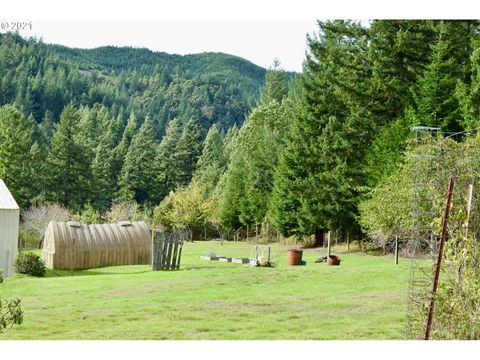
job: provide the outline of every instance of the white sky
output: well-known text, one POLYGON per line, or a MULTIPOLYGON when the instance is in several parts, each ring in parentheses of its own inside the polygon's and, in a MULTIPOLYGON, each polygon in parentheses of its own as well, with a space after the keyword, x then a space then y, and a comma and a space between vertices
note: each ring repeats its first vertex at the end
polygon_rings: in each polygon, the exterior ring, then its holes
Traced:
POLYGON ((45 43, 52 43, 66 45, 71 47, 90 48, 107 45, 145 47, 154 51, 163 51, 169 53, 183 54, 207 52, 222 52, 239 56, 263 67, 267 68, 272 65, 274 59, 278 58, 285 70, 300 72, 305 55, 306 47, 306 34, 316 32, 316 20, 170 20, 32 20, 32 30, 21 31, 21 35, 41 37, 45 43))

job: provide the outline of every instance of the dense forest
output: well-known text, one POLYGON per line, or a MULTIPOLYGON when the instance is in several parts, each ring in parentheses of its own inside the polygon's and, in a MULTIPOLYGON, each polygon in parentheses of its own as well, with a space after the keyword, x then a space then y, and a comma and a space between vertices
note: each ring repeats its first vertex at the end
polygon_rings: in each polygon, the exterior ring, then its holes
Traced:
POLYGON ((302 239, 312 236, 321 244, 323 231, 335 230, 338 236, 372 234, 378 231, 368 218, 377 198, 373 195, 401 169, 412 125, 436 126, 448 133, 477 128, 480 120, 479 96, 480 80, 480 29, 478 21, 402 21, 376 20, 369 23, 339 20, 318 22, 318 33, 307 37, 307 50, 302 73, 297 76, 282 70, 276 61, 268 71, 233 56, 207 53, 187 56, 178 56, 141 49, 107 47, 90 50, 71 49, 9 34, 0 35, 0 173, 23 209, 47 203, 57 203, 100 220, 108 209, 121 203, 135 204, 152 223, 166 227, 188 228, 199 236, 206 228, 231 235, 239 229, 248 227, 267 235, 272 231, 302 239))
POLYGON ((225 131, 234 124, 240 125, 258 97, 259 89, 263 83, 265 70, 241 58, 219 53, 208 53, 184 56, 153 52, 146 49, 105 47, 87 50, 73 49, 55 45, 48 45, 34 39, 23 39, 18 35, 7 33, 0 36, 0 63, 1 83, 0 104, 14 103, 27 117, 31 115, 37 124, 46 119, 57 123, 64 107, 69 103, 90 108, 97 104, 106 107, 110 116, 126 121, 133 112, 141 123, 148 114, 154 123, 155 134, 158 139, 162 137, 169 121, 177 117, 184 124, 192 117, 197 117, 205 134, 213 123, 225 131))

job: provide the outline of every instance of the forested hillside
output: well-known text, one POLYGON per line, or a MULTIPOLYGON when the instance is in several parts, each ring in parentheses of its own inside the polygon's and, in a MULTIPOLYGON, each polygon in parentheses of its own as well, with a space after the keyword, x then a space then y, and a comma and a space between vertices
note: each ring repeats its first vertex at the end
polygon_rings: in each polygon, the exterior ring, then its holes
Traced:
POLYGON ((15 102, 27 118, 31 114, 38 124, 47 116, 54 122, 58 122, 62 109, 69 103, 79 106, 105 105, 111 117, 121 117, 125 122, 133 112, 141 123, 147 115, 151 116, 157 138, 161 138, 169 121, 176 117, 184 124, 192 117, 197 117, 204 136, 212 124, 216 124, 223 132, 235 124, 241 124, 252 105, 256 103, 266 70, 240 58, 220 53, 208 53, 184 56, 153 52, 145 49, 106 47, 88 50, 75 49, 54 45, 47 45, 32 39, 26 40, 14 34, 0 34, 0 62, 1 84, 0 105, 15 102))
POLYGON ((238 57, 219 53, 208 53, 184 56, 153 52, 146 49, 104 47, 90 50, 74 49, 56 45, 48 45, 34 39, 24 39, 15 33, 0 34, 0 111, 2 115, 0 139, 0 175, 9 185, 22 208, 45 202, 58 202, 80 212, 87 205, 101 212, 119 200, 134 201, 145 207, 153 206, 179 185, 186 185, 191 177, 205 137, 213 125, 224 135, 233 126, 240 126, 251 109, 258 101, 266 70, 238 57), (164 136, 168 127, 170 134, 164 136))
POLYGON ((152 223, 166 227, 188 228, 198 235, 208 228, 215 237, 218 230, 231 234, 242 227, 266 234, 273 231, 302 239, 314 235, 320 244, 324 230, 335 230, 338 236, 359 236, 374 229, 364 216, 372 216, 365 208, 375 191, 393 177, 401 166, 412 126, 423 125, 438 127, 447 133, 478 128, 480 119, 479 102, 480 35, 478 21, 402 21, 376 20, 367 24, 341 20, 318 22, 318 33, 307 38, 308 48, 302 74, 294 78, 276 63, 267 72, 243 60, 229 55, 208 53, 188 56, 176 56, 139 49, 106 47, 92 50, 82 50, 48 45, 9 34, 0 36, 1 103, 0 116, 0 173, 24 209, 31 205, 55 202, 67 206, 76 212, 101 215, 114 204, 137 204, 152 223))

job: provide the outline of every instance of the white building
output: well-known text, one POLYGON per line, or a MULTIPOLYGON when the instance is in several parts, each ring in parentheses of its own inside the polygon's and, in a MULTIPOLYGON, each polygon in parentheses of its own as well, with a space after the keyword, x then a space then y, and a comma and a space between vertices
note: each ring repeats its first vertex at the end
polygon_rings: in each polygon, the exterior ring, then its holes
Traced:
POLYGON ((20 211, 19 207, 3 181, 0 178, 0 269, 3 269, 4 278, 5 277, 12 275, 14 271, 14 263, 18 249, 19 216, 20 211))

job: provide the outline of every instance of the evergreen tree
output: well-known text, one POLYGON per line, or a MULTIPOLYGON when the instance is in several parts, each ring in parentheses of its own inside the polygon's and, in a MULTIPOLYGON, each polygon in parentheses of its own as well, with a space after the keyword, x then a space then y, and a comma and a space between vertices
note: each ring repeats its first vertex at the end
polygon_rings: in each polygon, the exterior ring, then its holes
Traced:
POLYGON ((28 206, 36 193, 35 191, 36 181, 34 169, 34 164, 31 152, 33 145, 33 140, 34 124, 25 118, 21 112, 11 105, 6 105, 0 108, 0 176, 9 188, 20 207, 28 206))
MULTIPOLYGON (((244 197, 246 185, 245 183, 247 170, 242 158, 238 156, 235 156, 230 163, 225 174, 223 179, 221 179, 220 188, 221 192, 219 202, 219 215, 222 221, 223 226, 227 228, 236 229, 243 225, 240 219, 241 212, 239 204, 241 199, 244 197)), ((251 219, 247 219, 249 224, 251 224, 251 219)))
POLYGON ((225 223, 231 226, 246 225, 259 225, 265 218, 271 190, 273 175, 279 152, 280 141, 275 131, 275 126, 283 121, 278 120, 284 117, 283 108, 275 101, 256 107, 240 130, 231 162, 226 173, 223 195, 221 199, 220 214, 225 223))
POLYGON ((462 69, 458 67, 457 62, 452 53, 452 45, 449 40, 447 31, 449 29, 442 22, 437 26, 438 30, 438 40, 431 46, 430 62, 426 67, 424 73, 418 79, 418 88, 414 91, 415 109, 413 113, 414 119, 412 122, 416 125, 424 125, 428 126, 439 127, 446 131, 452 131, 456 132, 461 130, 459 123, 459 104, 454 94, 458 79, 463 78, 462 69))
POLYGON ((394 172, 398 165, 402 157, 404 151, 407 145, 407 140, 411 133, 410 128, 412 124, 409 120, 410 116, 402 117, 384 126, 379 132, 368 149, 365 155, 365 169, 364 171, 366 178, 367 185, 370 189, 375 187, 394 172))
POLYGON ((96 195, 92 201, 96 209, 105 210, 112 202, 115 198, 118 192, 118 180, 121 169, 117 166, 118 162, 116 150, 116 141, 118 137, 117 127, 117 123, 112 121, 109 126, 107 132, 101 136, 99 145, 96 150, 96 153, 92 163, 93 189, 96 195))
POLYGON ((196 167, 195 176, 200 184, 208 184, 208 189, 211 190, 216 186, 222 174, 225 170, 226 162, 223 152, 223 141, 216 125, 214 124, 209 130, 205 139, 201 156, 200 156, 196 167))
POLYGON ((48 190, 50 200, 58 202, 75 210, 80 211, 85 203, 91 198, 91 176, 90 159, 85 157, 86 150, 83 145, 75 139, 75 135, 79 133, 79 127, 81 115, 77 109, 72 104, 68 104, 64 109, 60 117, 60 121, 56 131, 52 139, 52 145, 48 160, 49 164, 50 182, 48 190))
POLYGON ((272 67, 266 72, 264 85, 261 90, 260 102, 265 104, 271 101, 275 101, 280 104, 285 96, 287 95, 286 76, 285 71, 280 68, 280 62, 276 59, 275 59, 272 67))
POLYGON ((159 172, 157 181, 159 184, 161 191, 161 199, 177 188, 176 187, 181 183, 182 167, 182 163, 180 162, 179 149, 179 144, 182 134, 180 127, 180 123, 178 119, 173 119, 169 124, 165 135, 158 147, 156 159, 159 168, 159 172))
POLYGON ((140 204, 153 205, 159 201, 158 185, 157 181, 158 173, 158 169, 155 157, 156 151, 156 144, 154 138, 153 124, 151 119, 147 116, 138 133, 134 135, 130 146, 127 152, 120 177, 120 199, 126 201, 135 201, 140 204))
POLYGON ((235 148, 237 138, 239 130, 239 128, 235 125, 228 129, 228 130, 224 138, 223 144, 224 144, 223 148, 224 156, 228 164, 231 158, 231 154, 232 154, 235 148))
POLYGON ((53 135, 55 131, 55 123, 53 120, 53 115, 51 111, 47 110, 44 117, 42 121, 38 126, 38 134, 39 132, 38 140, 42 143, 40 144, 50 145, 53 135))
POLYGON ((77 142, 81 143, 84 147, 86 149, 91 152, 88 156, 92 158, 100 141, 101 135, 105 133, 111 120, 107 109, 103 106, 97 104, 92 108, 84 107, 80 108, 81 118, 79 126, 79 131, 76 135, 77 142))
POLYGON ((417 78, 423 71, 429 60, 430 46, 435 40, 435 34, 432 21, 402 20, 374 20, 368 32, 369 44, 367 54, 371 70, 369 95, 372 99, 369 109, 376 118, 380 119, 382 124, 386 124, 398 118, 403 116, 404 110, 414 103, 411 90, 416 83, 417 78))
POLYGON ((183 187, 188 184, 192 177, 198 160, 202 152, 202 133, 200 124, 197 117, 191 117, 184 128, 178 146, 178 156, 181 166, 180 183, 183 187))
POLYGON ((323 241, 321 235, 323 229, 341 228, 347 231, 354 230, 356 208, 359 192, 364 182, 361 172, 362 157, 375 129, 376 125, 368 114, 369 77, 367 63, 364 58, 365 51, 368 41, 366 30, 356 23, 341 21, 319 22, 319 36, 308 38, 309 52, 304 67, 301 92, 297 98, 296 111, 292 113, 292 128, 286 140, 286 145, 275 178, 274 194, 271 206, 275 224, 283 234, 302 236, 315 234, 318 246, 323 241))
POLYGON ((116 150, 118 158, 123 162, 127 153, 133 138, 136 133, 138 129, 138 125, 136 117, 134 113, 131 113, 126 126, 124 130, 122 138, 116 150))
POLYGON ((465 81, 459 81, 456 88, 455 94, 459 103, 461 116, 460 119, 462 127, 469 130, 480 127, 480 41, 475 41, 473 50, 470 57, 471 69, 471 77, 469 82, 465 81))

